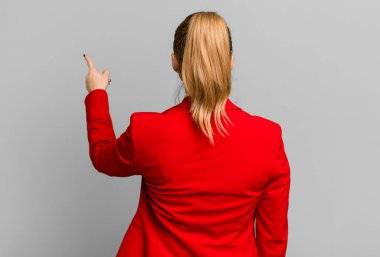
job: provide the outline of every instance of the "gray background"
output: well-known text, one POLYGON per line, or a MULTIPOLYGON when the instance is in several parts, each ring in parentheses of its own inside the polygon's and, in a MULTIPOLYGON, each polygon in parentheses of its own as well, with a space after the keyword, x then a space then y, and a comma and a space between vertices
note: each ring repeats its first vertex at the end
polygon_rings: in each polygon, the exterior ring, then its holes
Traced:
POLYGON ((129 116, 136 111, 162 111, 177 103, 180 80, 171 67, 170 57, 175 29, 188 14, 199 10, 216 11, 225 18, 232 31, 235 62, 231 100, 251 114, 262 116, 280 123, 292 173, 292 184, 290 196, 288 256, 379 256, 380 248, 379 166, 380 96, 379 78, 380 62, 380 2, 375 0, 261 1, 47 1, 2 1, 0 12, 1 44, 0 66, 1 76, 0 108, 1 112, 0 245, 0 256, 114 256, 137 208, 141 177, 113 178, 97 172, 90 162, 86 129, 84 99, 87 93, 84 80, 88 68, 81 54, 88 53, 98 69, 110 69, 112 82, 108 89, 110 108, 116 135, 120 135, 129 124, 129 116))

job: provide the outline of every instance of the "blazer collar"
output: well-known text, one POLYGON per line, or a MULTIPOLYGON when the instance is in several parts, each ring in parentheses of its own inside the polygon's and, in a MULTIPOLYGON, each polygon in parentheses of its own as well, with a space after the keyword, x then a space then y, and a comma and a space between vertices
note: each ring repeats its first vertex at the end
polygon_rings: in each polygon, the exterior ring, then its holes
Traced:
MULTIPOLYGON (((176 107, 190 109, 191 105, 190 98, 190 96, 186 96, 180 103, 176 105, 176 107)), ((236 105, 228 98, 226 102, 225 109, 228 110, 241 110, 241 108, 236 105)))

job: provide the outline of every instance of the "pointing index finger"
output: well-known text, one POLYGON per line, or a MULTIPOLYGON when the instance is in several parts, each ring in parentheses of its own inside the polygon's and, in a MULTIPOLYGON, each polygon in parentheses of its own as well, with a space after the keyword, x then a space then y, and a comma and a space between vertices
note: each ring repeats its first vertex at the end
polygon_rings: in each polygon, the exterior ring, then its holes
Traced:
POLYGON ((89 70, 95 70, 94 64, 93 63, 90 57, 86 54, 84 54, 84 57, 87 63, 89 70))

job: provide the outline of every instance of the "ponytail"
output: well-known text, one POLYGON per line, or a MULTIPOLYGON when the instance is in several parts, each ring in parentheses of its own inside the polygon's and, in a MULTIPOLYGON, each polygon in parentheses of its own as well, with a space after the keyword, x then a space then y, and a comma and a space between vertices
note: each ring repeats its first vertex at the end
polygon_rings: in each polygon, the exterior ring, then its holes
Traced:
POLYGON ((183 21, 176 31, 174 46, 174 52, 178 59, 179 69, 179 75, 182 81, 187 94, 190 98, 191 102, 191 106, 190 110, 192 117, 198 128, 208 137, 211 144, 214 145, 213 131, 210 119, 214 120, 218 132, 224 136, 229 134, 222 123, 222 119, 232 123, 227 116, 225 109, 225 105, 231 91, 231 68, 232 46, 230 31, 223 18, 215 12, 198 12, 190 15, 183 21))

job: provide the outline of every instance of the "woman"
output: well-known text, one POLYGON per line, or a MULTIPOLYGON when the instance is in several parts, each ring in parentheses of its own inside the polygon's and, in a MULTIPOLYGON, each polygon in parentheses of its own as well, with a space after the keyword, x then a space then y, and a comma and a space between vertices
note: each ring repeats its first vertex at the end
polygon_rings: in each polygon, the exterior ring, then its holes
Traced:
POLYGON ((116 139, 111 120, 106 89, 110 81, 108 70, 97 71, 89 57, 85 55, 89 70, 86 79, 86 86, 89 92, 85 99, 90 158, 96 170, 111 176, 124 177, 141 174, 141 190, 138 208, 128 228, 117 253, 117 257, 167 256, 180 257, 200 256, 204 257, 285 256, 288 237, 288 213, 290 182, 290 169, 282 138, 282 130, 278 123, 256 115, 251 115, 230 101, 231 81, 231 70, 233 66, 232 44, 230 32, 223 18, 215 12, 198 12, 190 15, 180 24, 175 33, 172 58, 172 66, 182 80, 186 93, 182 102, 162 112, 136 112, 131 115, 129 128, 116 139))

